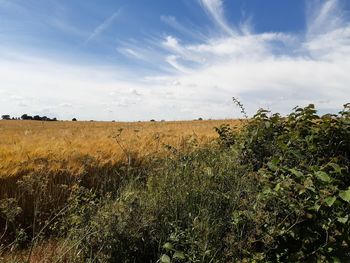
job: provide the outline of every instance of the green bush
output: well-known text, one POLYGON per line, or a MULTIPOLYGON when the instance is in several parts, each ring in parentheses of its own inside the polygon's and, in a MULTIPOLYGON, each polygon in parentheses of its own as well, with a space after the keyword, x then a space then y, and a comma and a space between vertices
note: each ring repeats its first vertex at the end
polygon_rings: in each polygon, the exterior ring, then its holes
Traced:
POLYGON ((261 224, 262 237, 270 236, 270 242, 261 244, 261 251, 265 259, 277 262, 298 262, 322 260, 328 261, 335 260, 347 261, 350 256, 349 220, 350 208, 350 177, 349 170, 350 136, 349 103, 342 112, 337 115, 325 115, 321 117, 317 116, 313 104, 305 108, 296 108, 293 113, 284 118, 276 114, 268 117, 266 111, 259 111, 251 121, 241 135, 238 146, 240 150, 243 163, 253 163, 254 168, 257 172, 261 188, 257 196, 257 201, 262 205, 262 209, 268 213, 269 221, 256 223, 261 224))

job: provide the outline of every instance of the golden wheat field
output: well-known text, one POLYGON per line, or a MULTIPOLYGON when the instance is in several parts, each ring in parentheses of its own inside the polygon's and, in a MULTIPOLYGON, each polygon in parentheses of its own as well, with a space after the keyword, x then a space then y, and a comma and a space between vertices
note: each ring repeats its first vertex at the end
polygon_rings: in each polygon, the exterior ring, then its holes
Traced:
POLYGON ((50 174, 64 171, 69 173, 73 176, 81 174, 86 161, 95 166, 111 165, 128 160, 131 156, 136 159, 151 156, 161 156, 167 154, 170 150, 165 145, 170 145, 176 149, 183 150, 195 144, 201 145, 207 143, 217 136, 214 127, 227 123, 233 125, 239 125, 239 120, 211 120, 207 121, 150 122, 134 122, 130 123, 112 122, 67 122, 63 121, 55 122, 25 121, 0 121, 0 178, 6 178, 33 172, 43 169, 50 174))

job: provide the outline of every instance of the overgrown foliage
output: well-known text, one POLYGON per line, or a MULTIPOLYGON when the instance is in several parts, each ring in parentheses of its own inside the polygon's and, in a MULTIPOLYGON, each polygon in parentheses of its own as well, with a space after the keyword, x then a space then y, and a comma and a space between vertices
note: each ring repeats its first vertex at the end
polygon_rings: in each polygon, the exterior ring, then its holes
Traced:
MULTIPOLYGON (((256 200, 260 207, 252 212, 259 214, 259 208, 268 217, 263 222, 255 215, 251 217, 260 228, 263 234, 256 237, 265 241, 259 243, 261 259, 277 262, 314 261, 318 260, 346 262, 350 255, 349 223, 350 205, 350 176, 349 172, 350 156, 350 103, 338 115, 330 114, 319 117, 313 105, 303 108, 295 108, 294 112, 286 117, 282 117, 278 114, 268 116, 268 111, 260 110, 249 123, 232 146, 238 148, 241 163, 250 164, 258 176, 260 188, 256 196, 256 200)), ((227 133, 224 128, 220 141, 228 142, 227 133)), ((247 218, 243 217, 239 220, 244 224, 247 218)))
MULTIPOLYGON (((120 196, 116 199, 106 198, 95 200, 86 206, 86 202, 72 202, 73 208, 67 218, 69 232, 68 236, 76 240, 82 239, 78 247, 81 255, 86 255, 80 260, 85 260, 92 255, 94 260, 99 259, 100 262, 154 262, 158 259, 165 262, 169 258, 176 262, 216 262, 225 250, 229 249, 222 240, 233 239, 243 247, 246 237, 239 234, 233 235, 232 231, 241 232, 229 223, 233 212, 239 207, 246 210, 254 202, 255 184, 252 179, 239 177, 245 170, 243 166, 237 167, 235 155, 230 151, 220 155, 218 150, 203 149, 185 157, 166 160, 163 164, 164 168, 153 172, 148 177, 146 182, 136 181, 129 182, 120 192, 120 196)), ((241 254, 240 248, 235 248, 237 254, 241 254)), ((77 198, 87 198, 81 195, 77 198)))
MULTIPOLYGON (((350 257, 350 170, 350 103, 338 114, 318 116, 313 104, 303 108, 295 108, 292 113, 284 117, 260 109, 252 119, 244 121, 244 127, 238 131, 228 125, 215 128, 219 135, 217 142, 185 153, 170 145, 165 146, 174 154, 161 159, 154 160, 149 168, 142 174, 129 167, 125 171, 128 175, 121 180, 116 188, 107 188, 97 191, 77 183, 72 189, 69 201, 59 217, 49 225, 53 234, 65 244, 52 262, 62 262, 69 256, 69 262, 263 262, 347 262, 350 257)), ((17 207, 16 202, 9 200, 0 206, 3 212, 8 214, 8 223, 21 211, 7 212, 9 207, 17 207)))

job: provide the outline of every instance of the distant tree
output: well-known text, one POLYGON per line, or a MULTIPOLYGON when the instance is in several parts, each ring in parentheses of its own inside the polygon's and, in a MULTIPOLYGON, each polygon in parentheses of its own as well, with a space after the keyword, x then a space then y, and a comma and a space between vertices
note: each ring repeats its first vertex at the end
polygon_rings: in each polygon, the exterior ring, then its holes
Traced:
POLYGON ((5 120, 11 120, 10 115, 2 115, 2 119, 5 120))
POLYGON ((21 117, 22 120, 33 120, 33 117, 26 114, 23 114, 21 117))
POLYGON ((73 118, 72 121, 77 121, 77 119, 75 118, 73 118))
POLYGON ((46 116, 41 117, 40 115, 36 115, 33 117, 26 114, 24 114, 21 116, 22 117, 17 119, 28 120, 44 121, 57 121, 57 118, 52 118, 52 119, 46 116))
POLYGON ((151 119, 150 122, 155 122, 155 120, 153 119, 151 119))
POLYGON ((38 115, 35 115, 33 118, 33 120, 36 120, 39 121, 43 119, 38 115))
POLYGON ((202 121, 204 119, 200 117, 200 118, 197 119, 200 121, 202 121))

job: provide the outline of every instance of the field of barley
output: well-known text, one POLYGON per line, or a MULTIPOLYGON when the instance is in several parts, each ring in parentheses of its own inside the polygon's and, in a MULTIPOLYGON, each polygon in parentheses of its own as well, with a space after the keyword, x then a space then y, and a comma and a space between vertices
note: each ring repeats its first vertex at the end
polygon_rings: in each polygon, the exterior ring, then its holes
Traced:
POLYGON ((98 166, 113 165, 119 162, 127 161, 131 157, 135 159, 158 155, 163 156, 169 152, 169 145, 175 149, 184 150, 190 146, 205 144, 217 136, 214 128, 224 123, 239 125, 239 120, 210 120, 208 121, 151 122, 132 122, 128 123, 116 122, 68 122, 62 121, 56 122, 20 121, 0 121, 0 178, 2 179, 35 172, 44 168, 49 174, 62 171, 68 172, 73 176, 83 173, 83 168, 87 161, 92 165, 98 166))

